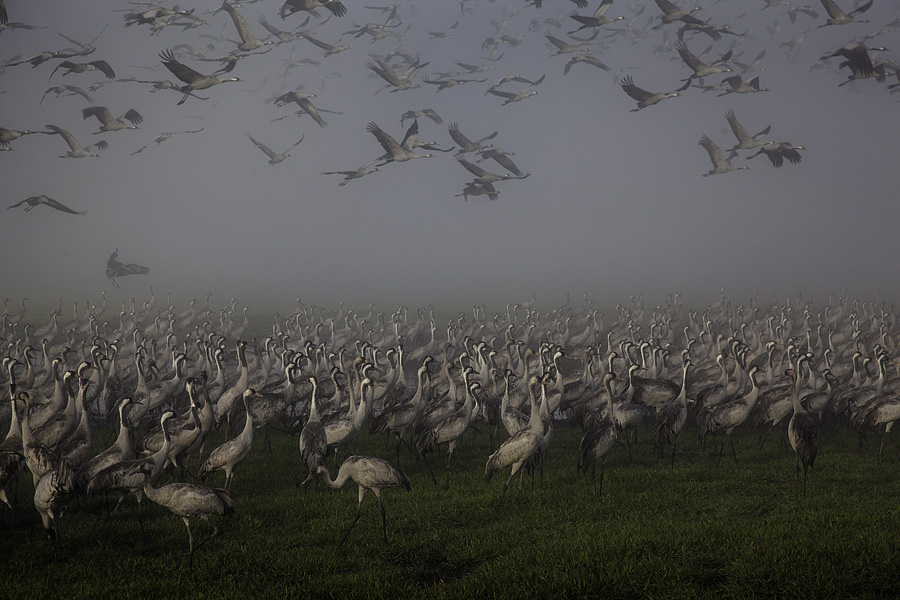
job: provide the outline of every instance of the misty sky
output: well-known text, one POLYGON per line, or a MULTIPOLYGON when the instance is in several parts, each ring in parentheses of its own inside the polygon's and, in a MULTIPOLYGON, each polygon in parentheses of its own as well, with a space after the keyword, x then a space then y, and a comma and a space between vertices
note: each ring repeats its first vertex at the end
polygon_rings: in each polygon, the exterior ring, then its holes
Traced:
MULTIPOLYGON (((820 16, 789 21, 784 7, 761 10, 764 0, 701 1, 698 17, 730 26, 743 37, 725 35, 704 58, 711 60, 731 49, 746 64, 765 48, 760 81, 770 92, 720 97, 696 88, 639 112, 616 81, 626 74, 647 91, 673 91, 691 72, 673 48, 679 25, 667 25, 640 39, 613 30, 658 24, 661 13, 653 1, 615 0, 606 16, 639 17, 604 27, 590 51, 618 73, 579 63, 563 76, 568 54, 557 56, 543 34, 564 38, 578 24, 567 16, 576 6, 567 0, 545 0, 540 10, 522 0, 471 1, 462 15, 458 2, 400 1, 398 32, 412 25, 402 48, 428 62, 421 75, 458 70, 453 61, 480 64, 490 56, 481 46, 505 15, 508 34, 524 36, 519 46, 498 45, 504 56, 488 71, 468 77, 489 79, 438 91, 431 85, 391 94, 364 64, 397 48, 397 40, 341 35, 358 25, 383 22, 384 13, 366 8, 387 0, 346 0, 347 16, 309 21, 308 32, 320 40, 351 45, 348 51, 330 57, 303 39, 239 61, 232 74, 245 82, 221 84, 178 106, 180 92, 152 92, 148 84, 110 82, 90 95, 117 116, 133 107, 145 117, 140 129, 93 135, 99 124, 80 115, 89 104, 78 96, 39 100, 48 86, 65 83, 84 87, 106 79, 98 72, 49 77, 59 60, 8 67, 0 75, 0 128, 41 130, 49 123, 70 130, 83 145, 105 138, 111 146, 98 158, 60 159, 67 149, 60 136, 32 135, 13 142, 14 152, 0 152, 0 288, 4 297, 84 299, 108 290, 112 300, 171 292, 184 305, 194 296, 293 306, 296 296, 317 304, 448 305, 495 304, 529 299, 533 289, 548 306, 586 294, 601 302, 622 302, 638 291, 651 300, 678 290, 688 302, 712 303, 722 287, 735 299, 836 292, 899 298, 897 158, 900 154, 899 96, 871 78, 838 88, 850 73, 834 59, 824 66, 819 57, 900 17, 900 3, 878 0, 864 16, 872 23, 821 28, 827 16, 818 2, 810 0, 820 16), (372 120, 399 141, 403 111, 433 107, 444 119, 442 126, 420 118, 420 139, 452 146, 446 126, 455 121, 470 139, 500 131, 495 140, 530 177, 498 183, 499 199, 455 197, 473 177, 448 153, 395 165, 339 188, 341 178, 321 171, 355 169, 383 153, 365 125, 372 120), (736 144, 723 115, 732 108, 751 135, 771 124, 770 138, 805 146, 802 163, 776 169, 763 157, 737 160, 749 170, 702 178, 713 167, 698 140, 704 133, 725 149, 736 144), (295 110, 265 101, 302 84, 317 106, 343 114, 323 114, 329 125, 321 129, 307 115, 272 121, 295 110), (533 80, 547 74, 537 96, 506 106, 485 90, 501 76, 514 73, 533 80), (117 247, 122 261, 148 265, 150 275, 121 278, 118 292, 105 277, 106 258, 117 247), (88 215, 77 217, 40 206, 28 213, 4 207, 42 193, 88 215), (286 161, 273 167, 245 135, 249 134, 278 152, 305 136, 286 161), (178 136, 129 157, 161 132, 203 128, 203 133, 178 136), (803 33, 807 37, 793 62, 780 44, 803 33), (322 63, 284 70, 292 54, 322 63), (444 30, 458 20, 455 36, 432 40, 427 32, 444 30), (562 29, 529 24, 549 17, 559 19, 562 29), (781 33, 773 39, 767 28, 777 20, 781 33)), ((160 52, 186 42, 220 58, 236 47, 226 40, 209 50, 201 34, 238 39, 230 19, 214 0, 182 3, 209 23, 193 30, 170 25, 154 36, 146 25, 123 26, 123 2, 108 0, 74 2, 7 0, 10 19, 45 29, 0 31, 0 61, 71 47, 57 32, 87 43, 108 24, 92 55, 71 61, 107 60, 121 79, 175 80, 157 58, 160 52)), ((283 31, 295 28, 307 15, 278 16, 279 0, 239 5, 255 34, 263 36, 259 15, 283 31)), ((894 31, 866 41, 890 49, 879 58, 899 61, 900 34, 894 31)), ((696 55, 711 45, 708 36, 689 32, 684 39, 696 55)), ((213 72, 217 64, 183 57, 179 60, 203 73, 213 72)), ((505 170, 490 160, 480 165, 497 174, 505 170)), ((854 0, 838 0, 848 12, 854 0)))

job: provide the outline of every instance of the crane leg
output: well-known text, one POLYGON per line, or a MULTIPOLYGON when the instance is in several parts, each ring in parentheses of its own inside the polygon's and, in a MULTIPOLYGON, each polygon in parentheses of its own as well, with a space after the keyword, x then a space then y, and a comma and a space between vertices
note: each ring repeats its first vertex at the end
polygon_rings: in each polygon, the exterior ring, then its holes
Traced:
POLYGON ((724 453, 724 448, 727 441, 727 435, 726 435, 720 447, 720 452, 718 457, 716 466, 718 467, 720 464, 722 457, 724 453))
POLYGON ((759 445, 759 449, 762 450, 763 447, 768 436, 773 428, 774 428, 775 424, 773 423, 766 431, 761 440, 759 445))
POLYGON ((522 483, 523 479, 524 471, 520 469, 520 474, 518 490, 519 489, 519 501, 521 504, 522 494, 522 483))
POLYGON ((430 475, 435 485, 437 484, 435 475, 434 474, 429 462, 427 459, 427 452, 422 454, 422 456, 427 467, 430 475))
POLYGON ((673 448, 672 455, 671 468, 674 469, 674 465, 677 446, 677 436, 673 442, 673 448))
POLYGON ((344 542, 347 538, 350 532, 354 527, 358 521, 360 517, 361 513, 361 501, 357 509, 356 515, 354 519, 351 523, 338 545, 339 548, 344 542))
POLYGON ((600 486, 599 494, 602 498, 602 491, 604 478, 605 468, 606 456, 604 456, 601 463, 600 486))
POLYGON ((192 560, 194 551, 193 540, 189 519, 187 517, 183 517, 183 520, 186 526, 188 532, 189 538, 189 550, 188 559, 189 569, 192 565, 192 560))
POLYGON ((540 458, 540 466, 539 464, 540 472, 540 489, 543 489, 543 481, 544 461, 545 456, 544 458, 543 454, 540 458))
POLYGON ((386 511, 383 503, 381 499, 380 494, 376 492, 376 497, 378 501, 380 509, 382 519, 383 529, 383 534, 385 543, 387 543, 386 522, 386 511))
POLYGON ((900 452, 897 447, 894 439, 891 432, 889 431, 888 430, 887 434, 898 458, 899 461, 900 459, 900 452))
MULTIPOLYGON (((198 544, 190 551, 192 555, 200 548, 204 545, 219 533, 219 529, 213 524, 213 531, 208 537, 198 544)), ((209 523, 209 519, 204 515, 199 515, 205 520, 209 523)), ((190 534, 190 529, 188 526, 189 532, 190 534)))
POLYGON ((450 442, 448 445, 446 465, 446 487, 449 488, 450 480, 450 465, 452 454, 454 449, 453 442, 450 442))
POLYGON ((737 458, 736 453, 733 442, 733 438, 729 435, 726 437, 728 437, 732 451, 735 462, 737 465, 737 458))
POLYGON ((507 490, 509 483, 515 474, 516 469, 513 467, 509 476, 505 482, 502 488, 497 507, 499 508, 502 504, 503 499, 507 490))

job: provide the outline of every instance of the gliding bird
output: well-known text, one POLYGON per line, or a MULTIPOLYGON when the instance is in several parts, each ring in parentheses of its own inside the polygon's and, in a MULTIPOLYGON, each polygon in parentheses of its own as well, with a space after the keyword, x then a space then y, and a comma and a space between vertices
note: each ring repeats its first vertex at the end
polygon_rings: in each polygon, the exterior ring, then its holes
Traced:
POLYGON ((62 212, 77 215, 85 215, 87 211, 75 211, 61 203, 45 195, 40 195, 27 198, 8 207, 8 209, 15 208, 27 203, 28 206, 24 209, 26 213, 38 205, 44 205, 62 212))
POLYGON ((266 146, 258 141, 248 134, 247 135, 248 139, 258 148, 266 154, 269 158, 268 165, 274 165, 280 163, 290 156, 289 151, 291 150, 302 142, 305 136, 301 136, 301 138, 282 153, 276 153, 266 146))
POLYGON ((60 155, 60 158, 73 158, 98 157, 101 155, 90 153, 90 149, 96 146, 99 150, 104 150, 108 148, 108 142, 101 140, 93 144, 83 147, 77 142, 72 134, 66 130, 54 125, 46 125, 46 127, 52 131, 46 133, 59 134, 71 149, 66 155, 60 155))
POLYGON ((181 100, 177 104, 183 104, 189 95, 193 95, 194 91, 207 89, 216 85, 227 82, 242 82, 241 78, 235 77, 221 79, 213 75, 204 75, 178 61, 174 56, 173 52, 169 49, 159 54, 163 64, 173 75, 186 84, 179 89, 184 94, 181 100))

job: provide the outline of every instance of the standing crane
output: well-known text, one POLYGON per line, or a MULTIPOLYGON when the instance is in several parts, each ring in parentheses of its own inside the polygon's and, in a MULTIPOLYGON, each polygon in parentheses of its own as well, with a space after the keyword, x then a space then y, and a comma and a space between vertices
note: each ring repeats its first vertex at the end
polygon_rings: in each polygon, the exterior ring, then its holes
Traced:
MULTIPOLYGON (((396 461, 399 465, 399 454, 401 442, 411 449, 404 439, 405 431, 412 426, 421 415, 424 410, 427 399, 425 392, 426 380, 428 373, 428 365, 433 362, 432 356, 425 356, 422 365, 417 372, 417 387, 412 397, 407 401, 384 409, 382 413, 376 417, 370 428, 370 434, 384 432, 388 433, 392 432, 397 436, 396 451, 396 461)), ((402 361, 402 356, 398 360, 402 361)))
POLYGON ((384 540, 387 541, 386 524, 386 513, 381 497, 381 492, 384 488, 401 486, 411 492, 410 482, 405 472, 382 459, 373 457, 355 455, 347 458, 342 464, 338 472, 336 479, 332 480, 326 466, 321 464, 315 468, 303 483, 303 486, 317 474, 324 475, 323 479, 326 485, 333 489, 340 489, 351 478, 359 487, 359 493, 357 511, 354 519, 340 541, 339 546, 343 544, 350 532, 359 520, 361 513, 361 504, 365 495, 368 490, 372 490, 379 504, 382 518, 384 540))
POLYGON ((10 502, 9 495, 15 489, 15 498, 17 498, 19 476, 25 465, 21 425, 18 418, 18 412, 16 408, 16 398, 15 385, 10 385, 11 416, 9 429, 7 435, 0 444, 0 501, 4 502, 10 509, 14 509, 14 502, 10 502))
POLYGON ((231 516, 234 512, 231 498, 227 491, 220 489, 213 489, 202 485, 187 483, 174 483, 158 488, 153 488, 150 476, 144 475, 142 491, 151 501, 164 507, 183 519, 189 534, 189 548, 188 563, 191 567, 193 555, 196 550, 218 534, 219 530, 217 526, 213 524, 213 533, 202 542, 195 547, 190 525, 190 518, 199 517, 209 522, 209 515, 231 516))
POLYGON ((534 386, 547 384, 537 375, 532 375, 528 381, 528 389, 531 412, 527 426, 506 439, 488 459, 485 468, 485 476, 488 482, 494 473, 506 467, 511 465, 511 472, 503 487, 500 499, 503 497, 510 481, 518 471, 520 475, 519 482, 519 493, 521 498, 522 486, 523 466, 536 452, 543 437, 543 426, 535 398, 534 386))
POLYGON ((209 473, 218 469, 223 469, 225 473, 224 489, 228 492, 233 481, 233 472, 236 466, 248 456, 253 444, 253 428, 254 424, 252 414, 249 408, 249 399, 259 393, 249 387, 242 395, 246 417, 244 427, 240 435, 227 441, 212 451, 207 459, 201 467, 198 476, 200 480, 204 480, 209 473))
POLYGON ((140 459, 129 460, 113 464, 97 473, 88 485, 86 494, 90 495, 97 491, 115 490, 120 492, 120 497, 113 512, 114 514, 129 492, 135 494, 140 508, 143 498, 143 488, 147 479, 152 482, 160 475, 165 464, 170 447, 170 440, 169 433, 166 427, 166 421, 175 416, 174 411, 166 410, 160 418, 160 426, 164 435, 164 444, 158 451, 151 455, 140 459))
POLYGON ((52 544, 57 547, 60 542, 60 534, 57 520, 70 500, 74 498, 77 487, 74 474, 70 466, 65 460, 61 460, 58 466, 42 476, 36 485, 34 496, 34 504, 41 517, 43 526, 48 533, 52 544))
POLYGON ((720 432, 724 434, 717 462, 718 466, 724 453, 725 442, 730 440, 733 457, 737 463, 737 459, 731 435, 734 430, 748 419, 759 397, 760 391, 755 378, 760 367, 754 365, 748 372, 751 388, 747 394, 741 397, 704 408, 697 417, 701 441, 709 433, 715 434, 720 432))
POLYGON ((447 443, 447 457, 446 466, 447 484, 449 488, 449 471, 452 454, 459 440, 472 424, 478 414, 476 392, 482 388, 478 382, 472 382, 467 386, 465 402, 461 407, 443 419, 434 424, 421 434, 416 443, 416 450, 425 460, 434 483, 436 483, 436 479, 427 461, 426 454, 442 443, 447 443))
POLYGON ((678 437, 687 422, 688 413, 687 398, 686 394, 688 378, 688 372, 693 363, 686 358, 683 365, 683 374, 681 391, 674 401, 662 409, 657 416, 657 423, 654 435, 654 448, 657 452, 658 460, 664 457, 665 447, 669 442, 673 445, 671 466, 674 468, 675 457, 678 437))
POLYGON ((316 394, 317 396, 318 381, 316 377, 311 375, 308 379, 312 385, 309 417, 300 434, 299 446, 301 457, 305 462, 310 473, 314 472, 317 467, 321 465, 327 452, 327 438, 325 428, 318 415, 316 394))
POLYGON ((795 461, 798 484, 799 483, 801 464, 803 469, 803 493, 805 497, 808 469, 813 466, 818 450, 818 431, 814 420, 806 411, 800 402, 799 393, 800 385, 800 367, 807 358, 804 354, 798 358, 796 370, 785 370, 785 375, 792 378, 792 396, 793 414, 788 424, 788 439, 795 453, 795 461))
POLYGON ((132 450, 129 426, 123 415, 126 406, 131 402, 131 398, 126 397, 121 399, 118 406, 119 420, 119 430, 117 438, 112 445, 95 456, 79 469, 77 476, 80 489, 86 489, 96 474, 110 466, 130 459, 132 455, 132 450))
POLYGON ((600 494, 601 496, 606 460, 608 453, 616 442, 616 428, 613 418, 614 411, 612 381, 623 381, 610 371, 603 376, 602 384, 607 396, 608 409, 603 418, 599 420, 589 429, 585 433, 581 441, 577 470, 586 472, 588 467, 591 466, 591 479, 595 498, 597 493, 595 474, 595 462, 601 458, 600 494))

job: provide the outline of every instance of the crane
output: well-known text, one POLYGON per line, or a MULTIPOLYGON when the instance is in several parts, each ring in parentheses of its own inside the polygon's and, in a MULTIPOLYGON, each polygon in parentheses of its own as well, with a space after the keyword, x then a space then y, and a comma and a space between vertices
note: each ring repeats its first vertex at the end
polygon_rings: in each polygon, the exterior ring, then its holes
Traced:
POLYGON ((414 145, 418 134, 418 123, 415 119, 407 130, 402 142, 398 143, 394 138, 385 132, 374 122, 369 122, 367 126, 366 130, 374 135, 376 139, 385 151, 385 154, 377 160, 383 160, 383 162, 376 164, 379 167, 392 162, 404 162, 418 158, 426 158, 433 157, 433 154, 417 154, 413 152, 414 145))
POLYGON ((268 165, 274 165, 280 163, 290 156, 289 151, 298 145, 304 140, 305 136, 301 136, 301 138, 282 153, 276 153, 265 145, 258 141, 248 134, 247 137, 252 143, 269 157, 268 165))
POLYGON ((319 417, 317 407, 317 397, 318 379, 312 375, 307 378, 312 385, 309 417, 300 434, 299 446, 301 457, 306 463, 308 471, 312 474, 321 463, 327 453, 327 438, 324 426, 319 417))
POLYGON ((139 265, 135 263, 121 263, 117 258, 118 252, 117 248, 110 256, 107 263, 106 275, 115 286, 119 287, 114 278, 135 274, 142 275, 149 274, 150 268, 145 266, 139 265))
POLYGON ((681 95, 680 92, 686 90, 690 85, 691 80, 690 77, 685 85, 672 92, 665 93, 655 92, 650 92, 637 87, 633 82, 631 76, 626 76, 619 82, 622 88, 630 97, 638 102, 637 108, 631 110, 631 112, 636 112, 645 108, 656 104, 666 99, 677 97, 681 95))
POLYGON ((209 522, 209 515, 232 516, 234 511, 231 497, 225 489, 213 489, 202 485, 189 483, 173 483, 157 488, 152 487, 150 475, 144 474, 142 490, 149 500, 166 508, 174 514, 182 518, 188 531, 189 537, 189 546, 188 563, 191 567, 194 552, 218 534, 219 530, 217 526, 213 524, 213 533, 202 542, 195 547, 189 519, 196 517, 201 518, 209 522))
POLYGON ((534 387, 538 385, 546 385, 546 382, 536 375, 532 375, 528 381, 528 391, 531 410, 528 425, 506 439, 488 459, 485 468, 485 476, 488 482, 494 473, 506 467, 511 465, 511 472, 503 487, 500 499, 503 497, 510 481, 518 471, 520 475, 519 482, 519 493, 521 498, 522 486, 523 466, 537 451, 543 436, 543 426, 535 398, 534 387))
POLYGON ((372 490, 379 504, 382 518, 384 540, 387 541, 386 522, 386 512, 381 497, 381 491, 386 488, 400 486, 411 492, 411 486, 407 475, 402 469, 395 467, 383 459, 368 456, 354 455, 344 460, 334 480, 331 479, 326 465, 318 465, 303 482, 303 486, 316 475, 324 475, 323 479, 326 485, 333 489, 340 489, 351 478, 359 487, 358 505, 355 517, 339 542, 339 547, 343 543, 361 516, 361 505, 367 491, 372 490))
POLYGON ((586 472, 590 465, 592 486, 596 498, 597 492, 595 473, 596 460, 601 459, 600 494, 601 496, 606 460, 608 453, 616 442, 616 428, 613 418, 614 413, 612 381, 623 381, 610 371, 603 376, 602 385, 607 397, 607 411, 603 418, 598 420, 592 427, 587 430, 581 440, 577 470, 586 472))
POLYGON ((125 129, 138 129, 138 125, 143 122, 143 116, 134 109, 130 109, 117 118, 115 118, 106 106, 93 106, 82 109, 83 120, 93 116, 97 118, 101 125, 100 129, 95 134, 120 130, 125 129), (126 120, 133 125, 126 125, 126 120))
POLYGON ((85 215, 87 211, 75 211, 67 206, 43 194, 38 196, 33 196, 25 199, 8 207, 9 210, 26 204, 25 213, 38 206, 44 205, 59 211, 75 215, 85 215))
POLYGON ((799 398, 800 380, 799 374, 801 364, 807 360, 806 355, 802 355, 798 358, 796 370, 786 370, 784 375, 792 378, 792 397, 793 414, 788 424, 788 439, 795 453, 797 480, 799 484, 801 465, 803 470, 803 493, 805 497, 808 469, 814 465, 818 450, 818 431, 815 422, 802 405, 799 398))
POLYGON ((186 84, 179 89, 184 94, 177 104, 179 105, 184 103, 188 96, 193 95, 193 91, 203 90, 227 82, 239 82, 244 81, 237 77, 233 77, 221 79, 215 75, 204 75, 178 61, 175 57, 171 49, 164 51, 159 55, 164 66, 176 77, 186 84))
POLYGON ((96 147, 100 150, 104 150, 108 148, 108 142, 101 140, 87 146, 83 147, 79 143, 69 131, 55 125, 49 124, 45 126, 51 131, 47 133, 60 135, 64 140, 71 150, 64 155, 60 155, 60 158, 73 158, 98 157, 101 155, 90 153, 91 148, 96 147))
POLYGON ((230 490, 233 479, 233 472, 236 466, 248 456, 253 444, 253 418, 249 408, 249 399, 259 393, 252 388, 248 388, 242 395, 245 410, 246 418, 243 430, 238 436, 227 441, 212 451, 207 459, 201 467, 198 476, 200 480, 204 480, 209 473, 218 469, 223 469, 225 473, 225 482, 224 487, 226 491, 230 490))
POLYGON ((750 168, 747 166, 734 167, 734 162, 738 156, 736 151, 732 150, 729 155, 728 159, 725 158, 720 147, 707 136, 703 135, 698 142, 707 152, 714 168, 701 176, 705 177, 717 174, 721 174, 737 170, 745 170, 750 168))

